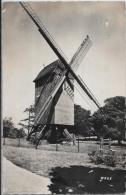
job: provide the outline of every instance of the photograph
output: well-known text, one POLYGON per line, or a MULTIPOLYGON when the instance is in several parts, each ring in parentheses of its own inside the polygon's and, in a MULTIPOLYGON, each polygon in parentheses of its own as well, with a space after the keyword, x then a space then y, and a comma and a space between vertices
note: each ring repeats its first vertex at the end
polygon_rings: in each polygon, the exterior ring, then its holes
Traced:
POLYGON ((1 162, 2 195, 33 195, 38 194, 42 195, 49 194, 56 195, 56 194, 113 195, 125 195, 126 191, 126 75, 126 30, 125 26, 126 22, 126 18, 125 1, 29 1, 9 1, 2 1, 1 25, 2 24, 1 36, 2 44, 2 75, 1 79, 2 91, 2 110, 1 162))

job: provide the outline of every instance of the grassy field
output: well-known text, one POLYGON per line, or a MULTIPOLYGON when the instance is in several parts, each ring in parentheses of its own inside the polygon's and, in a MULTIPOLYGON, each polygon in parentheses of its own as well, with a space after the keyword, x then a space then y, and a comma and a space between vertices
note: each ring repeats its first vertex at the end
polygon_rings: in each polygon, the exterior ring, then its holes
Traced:
MULTIPOLYGON (((93 167, 97 166, 92 164, 91 163, 89 159, 88 153, 99 148, 99 145, 94 142, 89 142, 89 141, 82 143, 80 143, 80 151, 78 154, 78 149, 77 145, 73 146, 63 145, 58 145, 58 151, 54 151, 56 150, 56 145, 54 144, 44 144, 40 145, 38 149, 33 148, 33 145, 28 144, 25 140, 21 141, 21 147, 17 147, 18 140, 15 140, 10 139, 6 140, 6 145, 3 146, 3 154, 7 159, 11 161, 15 164, 39 175, 47 176, 48 177, 51 169, 57 167, 68 167, 73 165, 86 166, 95 166, 93 167)), ((119 154, 125 152, 125 148, 123 147, 116 146, 112 146, 112 149, 116 150, 119 154)), ((105 167, 104 165, 100 165, 100 167, 105 167)), ((109 146, 105 146, 106 148, 109 146)))
POLYGON ((48 176, 51 169, 56 167, 58 166, 63 167, 67 167, 73 165, 83 165, 87 162, 88 163, 89 161, 88 154, 77 153, 61 152, 42 150, 37 150, 30 148, 31 149, 25 148, 20 148, 9 146, 4 146, 3 149, 3 154, 4 156, 15 164, 26 169, 31 171, 39 175, 48 176))

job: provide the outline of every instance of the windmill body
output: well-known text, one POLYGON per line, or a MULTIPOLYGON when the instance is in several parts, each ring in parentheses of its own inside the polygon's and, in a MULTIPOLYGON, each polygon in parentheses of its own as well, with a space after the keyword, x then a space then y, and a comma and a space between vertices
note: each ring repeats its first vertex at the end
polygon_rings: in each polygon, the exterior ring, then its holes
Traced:
POLYGON ((56 60, 56 61, 50 64, 43 69, 41 71, 38 75, 34 81, 35 83, 35 115, 38 116, 40 112, 40 115, 38 119, 39 119, 37 123, 39 125, 43 124, 66 125, 74 125, 74 100, 73 83, 73 79, 71 75, 69 73, 66 77, 59 88, 58 88, 56 93, 52 100, 51 100, 49 105, 47 109, 46 109, 44 113, 41 113, 41 109, 45 102, 46 102, 47 98, 51 96, 57 86, 59 79, 64 76, 62 76, 65 69, 64 65, 58 60, 56 60))
MULTIPOLYGON (((44 136, 49 126, 53 125, 54 129, 57 129, 56 125, 65 126, 70 125, 68 126, 74 125, 74 104, 73 100, 74 96, 73 91, 74 93, 74 79, 78 83, 81 88, 87 95, 95 104, 99 108, 101 108, 99 104, 85 84, 76 74, 75 71, 78 67, 83 58, 87 52, 91 45, 91 41, 88 35, 82 43, 73 57, 70 63, 68 63, 63 53, 54 40, 48 31, 33 10, 28 3, 20 2, 21 5, 37 27, 40 33, 57 56, 59 60, 52 63, 46 67, 40 72, 35 80, 34 79, 35 85, 35 117, 34 126, 29 134, 29 138, 33 132, 40 131, 39 135, 37 145, 39 144, 39 140, 44 136)), ((65 134, 69 134, 65 128, 65 134)))

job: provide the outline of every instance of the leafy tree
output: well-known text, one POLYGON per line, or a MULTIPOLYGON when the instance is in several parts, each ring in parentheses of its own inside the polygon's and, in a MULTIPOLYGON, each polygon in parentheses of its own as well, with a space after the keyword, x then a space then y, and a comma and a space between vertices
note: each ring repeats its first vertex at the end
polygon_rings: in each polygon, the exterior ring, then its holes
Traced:
POLYGON ((19 125, 26 130, 27 130, 28 134, 27 132, 28 135, 30 131, 30 129, 33 125, 34 121, 34 116, 35 118, 34 113, 34 107, 35 106, 31 105, 23 111, 26 113, 27 113, 27 118, 21 120, 21 122, 19 122, 19 125))
POLYGON ((22 138, 26 136, 26 134, 23 128, 19 128, 21 129, 18 129, 17 134, 17 138, 22 138))
POLYGON ((25 135, 25 133, 23 129, 19 129, 15 127, 11 117, 7 118, 6 116, 3 120, 3 137, 6 138, 7 137, 11 138, 15 138, 19 137, 19 133, 20 135, 20 137, 24 137, 25 135))
POLYGON ((109 106, 109 108, 113 108, 114 110, 117 114, 116 116, 123 116, 124 115, 125 103, 125 97, 121 96, 114 96, 116 97, 108 98, 104 101, 104 102, 106 106, 109 106))
POLYGON ((5 143, 5 137, 6 139, 9 135, 10 131, 14 128, 14 124, 11 117, 7 118, 6 116, 3 120, 3 131, 4 145, 5 143))
POLYGON ((18 146, 20 146, 20 139, 25 137, 26 135, 26 134, 23 128, 22 129, 14 128, 16 127, 12 128, 9 132, 8 137, 11 138, 16 138, 14 139, 18 138, 18 146))
POLYGON ((8 137, 11 138, 17 138, 18 130, 17 128, 13 127, 9 132, 8 137))
POLYGON ((17 133, 18 143, 18 147, 20 147, 20 139, 26 136, 26 134, 23 128, 19 129, 18 129, 17 133))
POLYGON ((105 114, 103 116, 100 112, 100 110, 96 111, 93 115, 91 119, 93 123, 94 128, 97 136, 99 137, 101 136, 106 137, 110 137, 113 139, 117 139, 119 144, 120 144, 122 139, 124 139, 125 133, 125 97, 121 96, 117 96, 115 97, 109 98, 104 101, 105 103, 105 104, 102 108, 102 109, 105 114), (106 124, 106 129, 104 128, 105 126, 106 124))
POLYGON ((76 105, 74 107, 75 123, 75 127, 76 131, 75 134, 79 134, 85 136, 89 135, 93 132, 91 130, 92 124, 90 120, 91 114, 91 112, 90 111, 83 108, 79 105, 74 104, 76 105))

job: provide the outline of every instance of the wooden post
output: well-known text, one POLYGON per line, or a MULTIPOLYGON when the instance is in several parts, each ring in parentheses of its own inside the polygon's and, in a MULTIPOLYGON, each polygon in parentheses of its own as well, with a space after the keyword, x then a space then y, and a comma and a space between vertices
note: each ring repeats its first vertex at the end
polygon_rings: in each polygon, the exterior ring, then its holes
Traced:
POLYGON ((58 151, 58 146, 57 139, 58 141, 57 137, 58 139, 57 132, 57 128, 58 130, 57 126, 55 130, 56 130, 56 151, 58 151))
POLYGON ((73 132, 73 145, 77 145, 75 143, 75 134, 73 132))
POLYGON ((103 149, 103 137, 100 137, 100 149, 103 149))
POLYGON ((100 139, 100 150, 102 147, 101 140, 101 136, 100 139))
POLYGON ((5 145, 5 136, 3 140, 3 145, 5 145))
POLYGON ((80 150, 79 139, 79 134, 78 136, 78 154, 80 150))
POLYGON ((19 138, 18 147, 20 147, 20 136, 19 138))
POLYGON ((34 138, 36 142, 37 136, 37 132, 35 132, 35 137, 34 138))
POLYGON ((109 138, 109 150, 111 150, 111 138, 109 138))
POLYGON ((89 131, 89 142, 90 140, 90 129, 89 131))
POLYGON ((58 144, 56 142, 56 151, 58 151, 58 144))

